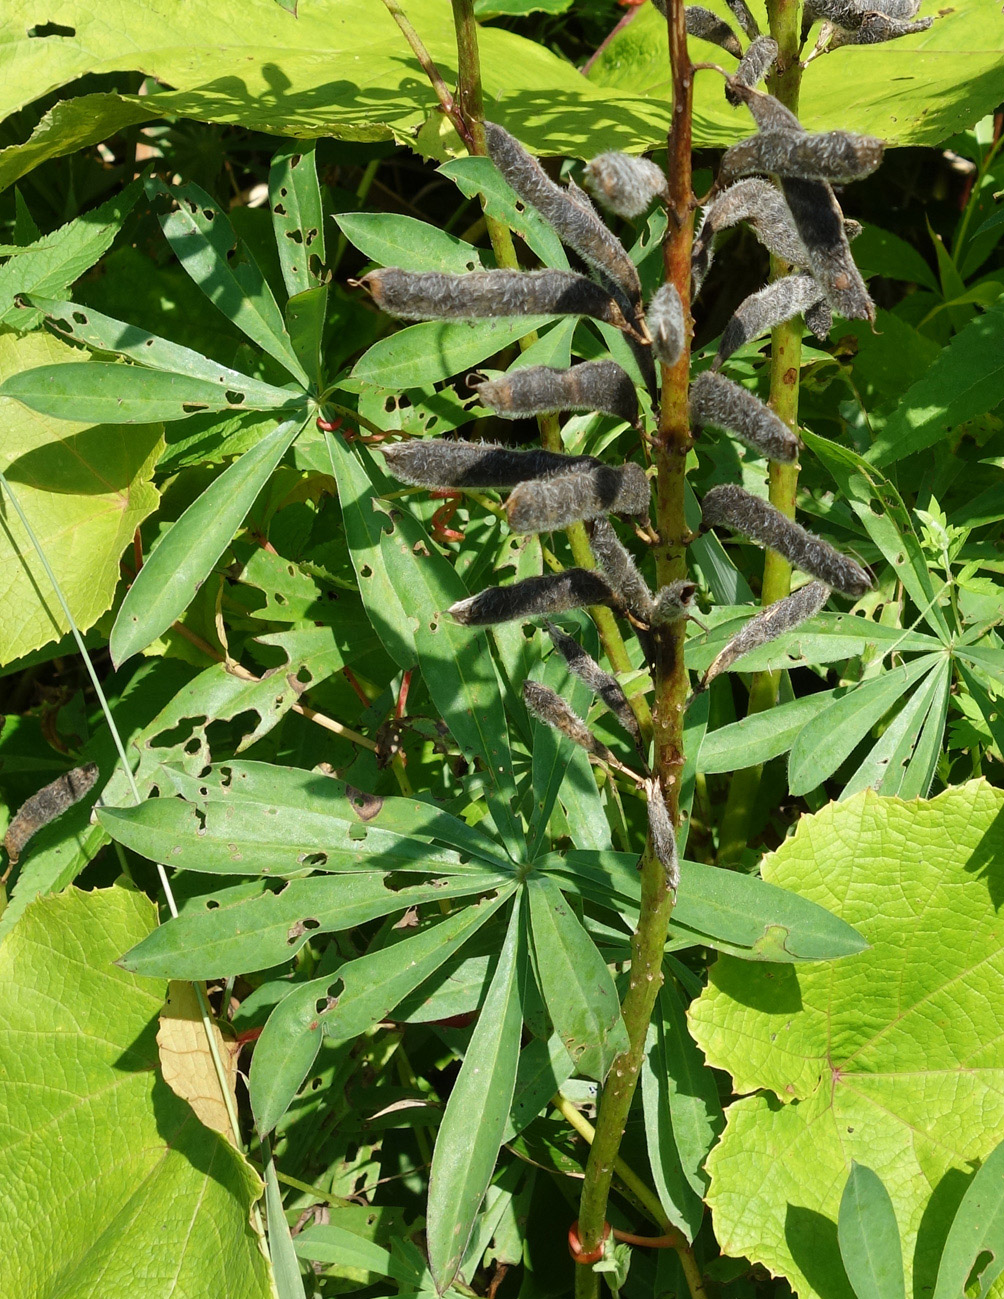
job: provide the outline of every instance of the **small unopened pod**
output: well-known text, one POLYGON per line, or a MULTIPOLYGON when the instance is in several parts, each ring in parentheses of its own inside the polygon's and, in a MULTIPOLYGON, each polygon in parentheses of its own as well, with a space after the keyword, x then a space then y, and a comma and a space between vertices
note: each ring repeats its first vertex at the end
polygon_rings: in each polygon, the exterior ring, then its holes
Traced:
POLYGON ((648 321, 652 339, 652 348, 657 360, 669 366, 676 364, 683 352, 686 340, 686 327, 682 302, 675 286, 671 283, 665 283, 654 294, 648 308, 648 321))
POLYGON ((522 685, 523 699, 529 713, 538 721, 558 731, 595 758, 608 763, 613 756, 608 748, 593 735, 586 724, 563 698, 550 688, 538 682, 527 680, 522 685))
POLYGON ((515 419, 562 411, 592 411, 609 414, 637 427, 638 421, 638 402, 633 380, 619 365, 612 361, 583 362, 566 370, 537 366, 515 369, 497 379, 488 380, 479 375, 468 376, 468 386, 478 394, 479 400, 502 418, 515 419))
POLYGON ((859 28, 849 31, 838 28, 831 29, 827 37, 821 44, 820 53, 831 52, 844 46, 867 45, 882 43, 929 30, 935 20, 929 16, 912 22, 890 17, 877 11, 865 14, 859 28))
POLYGON ((719 183, 752 174, 767 174, 833 183, 847 183, 869 176, 881 164, 884 148, 883 143, 877 139, 840 130, 814 134, 784 130, 766 130, 725 150, 719 175, 719 183))
POLYGON ((740 61, 739 65, 732 77, 727 80, 725 92, 727 100, 735 106, 741 102, 741 98, 737 93, 737 87, 754 88, 764 79, 776 61, 778 54, 778 43, 769 36, 758 36, 752 42, 740 61))
POLYGON ((604 518, 598 518, 592 524, 590 530, 590 543, 594 556, 610 586, 625 609, 639 621, 646 624, 650 622, 653 604, 653 595, 630 554, 620 540, 611 524, 604 518))
POLYGON ((830 588, 824 582, 814 581, 776 602, 757 614, 729 641, 712 662, 694 693, 704 691, 718 675, 727 670, 743 656, 793 630, 820 612, 830 595, 830 588))
POLYGON ((746 389, 713 371, 705 371, 692 382, 689 397, 691 424, 699 428, 708 426, 723 430, 771 461, 790 463, 796 461, 802 444, 797 437, 772 410, 746 389))
POLYGON ((676 835, 665 799, 657 777, 652 776, 646 782, 648 816, 650 833, 654 850, 665 872, 666 887, 675 894, 679 886, 679 868, 676 835))
POLYGON ((513 531, 521 533, 538 533, 565 528, 574 523, 599 518, 611 513, 647 516, 651 501, 651 489, 644 471, 634 462, 618 467, 603 465, 581 468, 568 473, 521 483, 508 498, 506 508, 509 524, 513 531))
POLYGON ((686 619, 693 619, 697 587, 695 583, 686 579, 678 579, 658 589, 654 600, 650 620, 654 627, 670 625, 686 619))
POLYGON ((641 745, 641 736, 638 724, 623 690, 616 678, 602 669, 599 665, 574 638, 566 634, 552 622, 547 621, 545 625, 552 642, 564 660, 570 672, 580 679, 620 722, 637 744, 641 745))
POLYGON ((804 134, 804 129, 794 113, 773 96, 741 81, 738 73, 726 81, 726 96, 733 105, 745 104, 761 132, 783 131, 804 134))
POLYGON ((875 308, 862 277, 853 260, 848 239, 848 227, 831 187, 826 183, 783 177, 781 184, 787 206, 807 252, 808 269, 824 291, 827 301, 833 309, 846 319, 875 319, 875 308))
POLYGON ((767 501, 731 484, 713 487, 701 501, 705 527, 725 525, 760 545, 772 549, 794 565, 832 588, 857 598, 873 588, 874 583, 868 572, 854 560, 788 518, 767 501))
POLYGON ((596 571, 570 568, 564 572, 529 578, 509 586, 488 588, 476 595, 455 603, 447 612, 460 623, 479 626, 552 615, 572 609, 609 603, 614 596, 609 585, 596 571))
POLYGON ((617 152, 609 152, 598 156, 589 162, 585 170, 585 181, 590 192, 602 206, 616 215, 629 219, 642 215, 657 197, 665 197, 667 193, 666 176, 658 166, 648 159, 617 152))
POLYGON ((603 463, 591 456, 570 456, 538 449, 522 451, 496 444, 437 438, 415 439, 380 448, 391 474, 405 483, 439 489, 476 490, 491 488, 510 488, 526 480, 579 468, 598 466, 603 463))
POLYGON ((88 763, 61 775, 30 798, 22 805, 8 827, 2 844, 11 865, 17 864, 21 853, 33 835, 40 829, 55 820, 89 793, 97 781, 99 770, 95 763, 88 763))
POLYGON ((539 315, 586 315, 628 332, 631 328, 615 298, 599 285, 574 272, 558 270, 522 271, 494 270, 455 274, 435 272, 412 272, 395 268, 381 268, 370 272, 357 282, 370 292, 377 306, 391 315, 408 320, 468 320, 539 315))

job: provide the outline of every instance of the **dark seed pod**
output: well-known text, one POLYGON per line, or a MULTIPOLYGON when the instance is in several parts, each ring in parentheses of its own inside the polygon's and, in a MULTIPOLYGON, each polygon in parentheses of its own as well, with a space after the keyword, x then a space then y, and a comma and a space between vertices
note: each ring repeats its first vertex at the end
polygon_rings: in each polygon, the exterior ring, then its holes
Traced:
POLYGON ((577 184, 573 178, 569 177, 566 183, 566 192, 569 198, 578 206, 597 220, 601 219, 588 193, 577 184))
POLYGON ((574 639, 563 632, 549 620, 545 625, 552 641, 573 674, 581 680, 618 720, 638 745, 642 741, 637 721, 631 709, 624 691, 615 677, 603 670, 599 665, 574 639))
POLYGON ((699 290, 713 259, 713 243, 718 232, 745 221, 768 251, 795 266, 807 266, 808 255, 783 196, 774 184, 759 178, 746 178, 722 191, 705 210, 702 224, 695 237, 692 255, 692 273, 695 295, 699 290))
POLYGON ((858 563, 788 518, 768 502, 734 485, 728 484, 714 487, 703 497, 702 510, 706 527, 724 524, 760 545, 774 550, 798 568, 823 582, 828 586, 852 596, 861 596, 874 586, 872 578, 858 563))
POLYGON ((494 270, 455 274, 435 272, 409 272, 394 267, 371 271, 358 282, 370 292, 377 306, 391 315, 410 320, 465 320, 536 315, 582 315, 601 320, 623 330, 630 328, 618 302, 598 284, 572 272, 559 270, 525 271, 494 270))
POLYGON ((679 579, 659 589, 654 600, 650 619, 652 626, 665 626, 691 617, 697 589, 696 584, 685 579, 679 579))
MULTIPOLYGON (((737 36, 729 24, 710 11, 700 6, 687 6, 684 11, 687 34, 702 39, 719 46, 738 59, 742 58, 742 48, 737 36)), ((653 0, 657 8, 665 14, 664 0, 653 0)))
POLYGON ((597 519, 591 526, 590 539, 592 551, 608 583, 625 609, 641 622, 647 624, 651 620, 653 597, 647 584, 637 568, 631 555, 620 541, 611 525, 604 519, 597 519))
POLYGON ((648 321, 652 338, 652 349, 655 356, 662 364, 673 365, 680 359, 686 340, 686 330, 682 302, 673 283, 664 283, 653 296, 648 306, 648 321))
POLYGON ((588 456, 569 456, 537 449, 521 451, 489 443, 417 438, 380 448, 391 474, 402 481, 413 485, 438 488, 479 490, 485 488, 510 488, 524 481, 577 468, 599 467, 603 462, 588 456))
POLYGON ((575 251, 590 266, 622 292, 630 309, 637 310, 641 301, 641 287, 637 269, 624 247, 598 217, 551 180, 537 161, 504 129, 494 123, 484 122, 488 154, 503 177, 520 198, 529 203, 550 223, 564 243, 575 251))
POLYGON ((744 33, 751 41, 755 41, 760 35, 759 27, 745 0, 726 0, 726 3, 738 21, 744 33))
POLYGON ((675 894, 679 885, 679 868, 676 835, 662 791, 657 778, 653 776, 646 782, 647 802, 649 827, 654 849, 665 871, 667 888, 675 894))
POLYGON ((794 113, 773 96, 743 83, 736 75, 726 81, 726 97, 733 105, 746 104, 760 132, 783 131, 805 134, 804 129, 794 113))
POLYGON ((487 588, 475 596, 456 602, 448 611, 460 624, 480 626, 555 614, 586 606, 608 604, 614 596, 609 584, 594 570, 571 569, 563 572, 528 578, 511 586, 487 588))
POLYGON ((643 516, 648 514, 651 501, 651 489, 644 471, 636 463, 630 462, 620 467, 600 465, 522 483, 513 491, 506 504, 507 518, 513 531, 521 533, 537 533, 565 528, 576 522, 594 519, 613 513, 643 516))
POLYGON ((511 419, 561 411, 593 411, 610 414, 637 427, 638 421, 638 402, 633 382, 625 371, 613 361, 584 362, 566 370, 538 366, 513 370, 499 379, 468 384, 478 395, 480 400, 502 418, 511 419))
POLYGON ((833 322, 832 312, 826 299, 822 299, 806 309, 804 314, 805 324, 818 340, 823 341, 829 336, 833 322))
POLYGON ((613 755, 590 731, 585 723, 562 697, 543 684, 528 680, 523 683, 522 692, 525 705, 532 716, 542 723, 551 727, 563 734, 591 755, 602 761, 610 761, 613 755))
POLYGON ((738 348, 781 323, 803 313, 823 297, 823 290, 811 275, 797 274, 780 278, 746 299, 731 317, 723 332, 713 365, 717 370, 738 348))
POLYGON ((816 581, 779 600, 753 617, 726 645, 710 665, 694 693, 701 693, 721 673, 727 670, 742 656, 792 630, 819 612, 830 596, 830 588, 821 581, 816 581))
POLYGON ((709 426, 726 431, 769 460, 789 463, 796 460, 802 443, 772 410, 746 389, 713 371, 705 371, 692 381, 689 397, 691 423, 698 428, 709 426))
POLYGON ((853 260, 841 211, 830 185, 787 177, 781 183, 785 199, 799 234, 807 250, 808 268, 822 288, 831 307, 846 319, 861 319, 874 320, 875 308, 862 278, 853 260))
POLYGON ((617 216, 632 219, 644 213, 655 198, 667 195, 667 183, 665 175, 659 167, 648 159, 617 152, 609 152, 592 159, 585 169, 586 186, 597 201, 617 216))
POLYGON ((865 14, 858 28, 852 31, 846 31, 840 28, 831 29, 828 38, 824 40, 821 52, 830 52, 844 46, 877 44, 930 30, 934 20, 931 16, 914 21, 906 21, 889 17, 884 14, 876 12, 865 14))
POLYGON ((860 28, 871 14, 876 13, 889 19, 901 21, 914 18, 920 8, 920 0, 806 0, 803 11, 802 39, 803 43, 813 22, 821 19, 847 31, 854 31, 860 28))
POLYGON ((735 107, 743 100, 736 92, 735 86, 751 89, 755 88, 766 76, 777 59, 778 51, 777 42, 768 36, 758 36, 753 41, 741 59, 738 67, 732 77, 726 83, 726 99, 735 107))
POLYGON ((90 792, 97 780, 99 769, 95 763, 88 763, 63 774, 28 799, 20 808, 8 827, 2 844, 11 865, 16 864, 23 849, 38 830, 56 819, 90 792))
POLYGON ((884 147, 881 140, 844 131, 817 133, 797 132, 789 130, 767 130, 727 148, 723 157, 719 177, 719 184, 747 175, 766 174, 835 183, 847 183, 868 176, 881 164, 884 147))

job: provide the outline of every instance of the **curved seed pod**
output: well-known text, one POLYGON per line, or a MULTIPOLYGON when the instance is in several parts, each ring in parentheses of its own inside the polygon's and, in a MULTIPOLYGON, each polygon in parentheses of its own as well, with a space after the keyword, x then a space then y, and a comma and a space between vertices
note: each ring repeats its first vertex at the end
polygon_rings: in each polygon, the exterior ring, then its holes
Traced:
POLYGON ((806 325, 818 340, 823 341, 827 338, 832 328, 833 320, 831 308, 825 298, 805 309, 804 317, 806 325))
POLYGON ((722 160, 719 182, 757 173, 836 183, 848 183, 871 174, 881 164, 884 146, 881 140, 844 131, 812 133, 783 130, 767 130, 727 148, 722 160))
POLYGON ((651 500, 651 489, 644 471, 636 463, 630 462, 619 468, 602 464, 519 484, 507 500, 506 509, 509 525, 517 533, 537 533, 565 528, 576 522, 594 519, 613 513, 647 516, 651 500))
POLYGON ((935 20, 930 16, 912 22, 889 17, 881 12, 866 13, 857 29, 852 31, 845 31, 839 28, 832 29, 820 53, 830 52, 843 46, 876 44, 929 30, 935 20))
POLYGON ((874 586, 873 580, 861 565, 788 518, 768 502, 735 485, 727 484, 712 488, 703 498, 702 509, 706 526, 725 525, 760 545, 774 550, 794 565, 832 588, 853 596, 861 596, 874 586))
POLYGON ((646 784, 649 827, 654 849, 665 871, 667 887, 675 894, 679 885, 679 866, 675 830, 657 777, 651 776, 646 784))
POLYGON ((674 365, 682 354, 686 338, 686 330, 682 302, 673 283, 664 283, 653 296, 648 306, 648 321, 652 337, 652 349, 655 356, 663 364, 674 365))
POLYGON ((588 163, 585 170, 586 187, 602 205, 617 216, 632 219, 644 213, 656 197, 667 195, 667 183, 665 175, 657 165, 648 159, 617 152, 610 152, 597 156, 588 163))
POLYGON ((742 102, 734 87, 755 88, 765 77, 777 59, 778 51, 777 42, 768 36, 757 36, 744 54, 733 76, 727 80, 725 89, 726 99, 735 107, 742 102))
POLYGON ((867 16, 877 12, 882 16, 895 20, 908 20, 914 18, 920 8, 920 0, 806 0, 803 12, 802 41, 815 21, 821 19, 848 31, 854 31, 861 27, 867 16))
POLYGON ((874 320, 875 309, 862 277, 853 260, 841 210, 829 185, 787 177, 780 182, 790 212, 807 251, 809 270, 822 288, 831 307, 846 319, 861 319, 874 320))
POLYGON ((691 421, 695 427, 711 426, 729 433, 769 460, 789 463, 796 460, 802 443, 772 410, 746 389, 713 371, 704 371, 691 384, 689 399, 691 421))
POLYGON ((487 588, 476 595, 455 603, 447 612, 462 624, 480 626, 555 614, 576 608, 609 603, 614 596, 609 584, 594 570, 571 569, 563 572, 528 578, 511 586, 487 588))
POLYGON ((758 178, 747 178, 730 186, 719 194, 705 210, 703 222, 695 237, 692 255, 692 272, 695 296, 712 264, 714 239, 718 232, 745 221, 768 251, 795 266, 805 266, 808 262, 808 253, 798 233, 782 193, 771 182, 758 178))
MULTIPOLYGON (((738 59, 742 58, 742 48, 737 36, 729 24, 710 11, 700 6, 692 5, 684 9, 686 29, 688 35, 703 39, 724 49, 738 59)), ((666 16, 665 0, 654 0, 657 9, 666 16)))
POLYGON ((760 35, 759 27, 745 0, 726 0, 726 3, 738 21, 744 33, 751 41, 755 41, 760 35))
POLYGON ((604 671, 594 659, 571 637, 562 632, 554 623, 548 621, 544 624, 553 643, 565 661, 570 671, 582 681, 619 721, 638 745, 642 742, 638 724, 622 688, 614 676, 604 671))
POLYGON ((566 192, 569 198, 578 206, 597 220, 601 220, 599 214, 587 192, 579 186, 573 178, 569 177, 566 183, 566 192))
POLYGON ((722 334, 718 350, 711 367, 716 370, 740 347, 777 325, 805 311, 823 297, 823 290, 811 275, 797 274, 780 278, 744 300, 728 322, 722 334))
POLYGON ((542 366, 516 369, 498 379, 468 384, 478 395, 480 400, 502 418, 511 419, 561 411, 593 411, 610 414, 637 427, 638 421, 638 402, 633 382, 625 371, 613 361, 584 362, 564 371, 542 366))
POLYGON ((742 656, 792 630, 818 613, 830 596, 830 588, 821 581, 814 581, 778 601, 753 617, 726 645, 709 666, 694 693, 703 692, 719 674, 727 670, 742 656))
POLYGON ((497 124, 484 122, 488 154, 504 178, 521 199, 529 203, 551 224, 563 242, 580 255, 586 263, 620 289, 633 310, 641 303, 641 287, 637 269, 626 250, 595 213, 588 210, 550 179, 536 160, 507 132, 497 124))
POLYGON ((381 268, 370 272, 357 282, 370 292, 377 306, 391 315, 407 320, 465 320, 534 315, 585 315, 601 320, 623 330, 631 329, 617 301, 599 285, 573 272, 558 270, 524 271, 494 270, 455 274, 435 272, 411 272, 395 268, 381 268))
POLYGON ((655 597, 650 620, 653 626, 663 626, 691 617, 697 587, 695 583, 685 579, 679 579, 659 589, 655 597))
POLYGON ((590 456, 569 456, 537 449, 521 451, 490 443, 415 438, 407 441, 379 448, 384 456, 390 473, 403 482, 432 488, 471 489, 512 487, 526 480, 579 467, 599 466, 602 462, 590 456))
POLYGON ((528 680, 523 682, 522 691, 524 702, 531 715, 541 722, 559 731, 591 755, 604 762, 610 761, 613 756, 608 748, 592 734, 585 723, 562 697, 548 687, 538 682, 528 680))
POLYGON ((8 827, 2 844, 11 865, 16 864, 22 851, 36 831, 53 821, 88 794, 95 784, 99 773, 98 764, 88 763, 63 774, 28 799, 20 808, 8 827))
POLYGON ((726 83, 726 97, 733 105, 746 104, 760 132, 783 131, 806 134, 803 127, 794 113, 773 96, 744 84, 735 76, 728 79, 726 83))
POLYGON ((641 622, 650 623, 653 604, 653 596, 647 584, 637 568, 631 555, 619 540, 613 527, 604 519, 597 519, 591 526, 590 539, 592 551, 607 581, 624 607, 641 622))

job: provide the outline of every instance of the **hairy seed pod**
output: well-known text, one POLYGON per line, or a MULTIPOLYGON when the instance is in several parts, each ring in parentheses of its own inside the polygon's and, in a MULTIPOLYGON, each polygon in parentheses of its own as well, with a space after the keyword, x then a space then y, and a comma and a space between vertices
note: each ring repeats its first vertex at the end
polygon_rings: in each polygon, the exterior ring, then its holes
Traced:
MULTIPOLYGON (((739 60, 742 56, 742 48, 737 36, 729 24, 710 11, 700 6, 686 6, 684 11, 687 34, 699 38, 719 46, 739 60)), ((657 9, 665 15, 665 0, 654 0, 657 9)))
POLYGON ((647 802, 649 826, 653 846, 665 872, 667 888, 675 894, 679 885, 679 865, 675 830, 657 777, 653 776, 646 782, 647 802))
POLYGON ((788 518, 768 502, 733 484, 715 486, 703 497, 702 508, 705 526, 725 525, 760 545, 774 550, 794 565, 832 588, 853 596, 861 596, 874 586, 872 578, 858 563, 788 518))
POLYGON ((641 736, 638 724, 622 688, 616 678, 603 670, 600 666, 579 644, 575 639, 561 631, 554 623, 547 621, 545 625, 552 641, 573 674, 580 679, 617 719, 637 744, 641 745, 641 736))
POLYGON ((930 30, 934 20, 931 16, 914 21, 906 21, 890 17, 878 12, 864 14, 861 24, 854 31, 848 31, 834 27, 822 43, 823 47, 820 52, 830 52, 844 46, 877 44, 930 30))
POLYGON ((569 198, 578 206, 597 220, 601 219, 588 193, 577 184, 573 178, 569 177, 566 183, 566 192, 569 198))
POLYGON ((797 117, 775 97, 743 83, 735 75, 726 81, 726 97, 735 105, 746 104, 760 132, 780 131, 806 134, 797 117))
POLYGON ((657 165, 648 159, 617 152, 610 152, 597 156, 588 163, 585 170, 586 185, 596 200, 609 211, 620 217, 632 219, 644 213, 655 198, 667 195, 667 183, 665 175, 657 165))
POLYGON ((771 182, 758 178, 747 178, 730 186, 719 194, 705 210, 702 223, 695 237, 692 252, 692 274, 695 296, 699 291, 713 260, 714 240, 718 232, 745 221, 768 251, 795 266, 807 266, 808 255, 782 194, 771 182))
POLYGON ((745 0, 726 0, 726 3, 738 21, 744 33, 750 41, 755 41, 760 35, 759 27, 745 0))
POLYGON ((832 327, 833 321, 832 310, 825 298, 806 308, 804 315, 805 322, 810 331, 818 340, 823 341, 828 337, 832 327))
POLYGON ((698 428, 709 426, 726 431, 769 460, 790 463, 796 460, 802 443, 772 410, 746 389, 713 371, 705 371, 694 379, 690 388, 689 405, 692 424, 698 428))
POLYGON ((873 12, 888 18, 899 21, 913 19, 920 8, 920 0, 806 0, 803 11, 802 36, 803 43, 813 22, 821 19, 847 31, 856 31, 873 12))
POLYGON ((650 623, 654 596, 637 568, 632 557, 617 536, 612 526, 604 519, 598 519, 591 525, 590 542, 594 556, 610 586, 626 610, 643 623, 650 623))
POLYGON ((765 130, 728 148, 723 156, 718 183, 753 174, 765 174, 836 183, 847 183, 868 176, 881 164, 884 147, 881 140, 840 130, 821 133, 796 132, 789 130, 765 130))
POLYGON ((521 451, 490 443, 417 438, 380 448, 391 474, 405 483, 433 488, 480 490, 486 488, 511 488, 524 481, 577 468, 599 467, 603 462, 589 456, 571 456, 535 449, 521 451))
POLYGON ((647 477, 639 465, 630 462, 619 468, 602 464, 519 484, 507 500, 506 509, 510 529, 519 533, 537 533, 565 528, 576 522, 596 519, 611 513, 646 516, 650 508, 651 490, 647 477))
POLYGON ((613 593, 608 583, 594 570, 570 569, 563 572, 528 578, 511 586, 487 588, 478 594, 455 603, 447 612, 460 623, 479 626, 550 615, 585 606, 607 604, 613 599, 613 593))
POLYGON ((797 274, 779 278, 743 301, 725 326, 712 367, 717 370, 738 348, 781 323, 805 311, 824 296, 822 288, 811 275, 797 274))
POLYGON ((697 589, 696 584, 686 579, 678 579, 659 589, 656 595, 652 609, 650 621, 653 626, 665 626, 691 617, 697 589))
POLYGON ((797 230, 807 250, 808 268, 822 288, 831 307, 846 319, 875 319, 875 307, 853 259, 841 210, 830 186, 822 183, 791 178, 781 180, 782 189, 797 230))
POLYGON ((641 286, 636 266, 621 243, 595 214, 569 196, 567 192, 550 180, 538 162, 503 128, 493 123, 484 122, 488 155, 503 177, 520 198, 529 203, 552 225, 561 240, 576 252, 584 261, 623 293, 630 308, 636 311, 641 301, 641 286))
POLYGON ((53 821, 88 794, 96 782, 99 772, 97 764, 87 763, 61 775, 30 798, 22 805, 8 827, 2 844, 11 865, 16 864, 22 851, 36 831, 53 821))
POLYGON ((609 414, 638 427, 638 400, 632 379, 613 361, 583 362, 565 371, 541 366, 516 369, 498 379, 467 384, 478 394, 480 400, 502 418, 513 419, 561 411, 593 411, 609 414))
POLYGON ((815 581, 776 602, 753 617, 723 648, 706 671, 694 693, 701 693, 722 672, 726 671, 741 657, 791 631, 819 612, 830 596, 830 588, 822 582, 815 581))
POLYGON ((652 337, 652 349, 655 356, 662 364, 673 365, 679 360, 685 346, 686 332, 682 303, 675 285, 667 282, 660 287, 653 296, 648 306, 648 321, 652 337))
POLYGON ((377 306, 391 315, 408 320, 465 320, 536 315, 582 315, 601 320, 623 330, 630 329, 618 302, 599 285, 573 272, 558 270, 524 271, 494 270, 455 274, 435 272, 409 272, 394 267, 372 270, 358 282, 370 292, 377 306))
POLYGON ((564 699, 548 687, 540 683, 528 680, 522 686, 523 699, 529 713, 540 722, 557 730, 591 755, 602 761, 609 761, 613 756, 608 748, 597 739, 564 699))
POLYGON ((736 91, 735 86, 753 89, 763 80, 777 59, 778 51, 777 41, 768 36, 758 36, 751 44, 741 59, 738 67, 732 77, 727 80, 725 92, 726 98, 734 107, 743 101, 736 91))

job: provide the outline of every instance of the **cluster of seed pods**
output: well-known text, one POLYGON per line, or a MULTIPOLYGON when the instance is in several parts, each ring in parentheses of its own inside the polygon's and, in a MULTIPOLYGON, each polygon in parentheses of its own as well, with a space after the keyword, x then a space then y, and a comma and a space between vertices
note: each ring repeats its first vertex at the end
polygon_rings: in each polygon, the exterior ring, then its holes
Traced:
MULTIPOLYGON (((749 42, 746 52, 732 26, 697 6, 686 10, 688 32, 720 43, 741 61, 725 84, 728 102, 750 112, 757 130, 726 151, 693 244, 692 289, 696 297, 712 263, 717 233, 741 222, 793 270, 743 301, 727 324, 711 366, 690 383, 689 408, 694 431, 714 427, 771 461, 793 462, 802 446, 798 437, 768 406, 721 371, 736 349, 799 314, 821 339, 828 335, 834 314, 873 321, 875 309, 849 248, 860 227, 844 218, 832 188, 870 174, 881 162, 882 142, 843 131, 810 134, 780 102, 757 88, 777 59, 776 42, 761 34, 744 0, 727 0, 749 42)), ((404 441, 382 449, 390 474, 409 484, 449 493, 493 489, 509 492, 505 511, 512 531, 539 534, 585 523, 598 568, 572 569, 484 590, 447 611, 455 620, 473 627, 540 617, 569 668, 618 719, 634 743, 640 773, 622 766, 559 695, 537 682, 525 682, 524 699, 530 714, 566 735, 596 760, 630 773, 647 792, 652 841, 674 889, 678 877, 674 834, 658 781, 649 768, 637 722, 619 683, 549 619, 568 610, 606 604, 631 623, 650 662, 664 626, 693 616, 696 584, 680 580, 653 593, 609 520, 612 514, 630 518, 641 534, 650 508, 650 481, 639 464, 608 465, 594 457, 443 438, 404 441)), ((654 408, 658 409, 657 361, 672 366, 683 352, 689 327, 677 289, 665 283, 645 305, 636 265, 580 187, 557 185, 517 140, 497 124, 484 123, 489 158, 520 199, 540 213, 591 274, 560 270, 415 273, 393 268, 373 270, 361 280, 379 307, 403 319, 456 320, 503 316, 576 315, 599 320, 620 330, 633 353, 654 408)), ((873 585, 868 570, 740 486, 721 485, 703 499, 704 529, 722 526, 780 554, 815 580, 755 616, 721 651, 694 690, 698 693, 739 658, 817 614, 834 590, 858 598, 873 585)), ((613 360, 554 367, 517 367, 499 378, 468 376, 480 402, 505 420, 581 410, 609 414, 645 434, 635 381, 613 360)), ((600 205, 615 215, 634 219, 668 194, 664 173, 649 160, 609 152, 591 160, 585 170, 585 186, 600 205)), ((807 0, 806 19, 828 23, 830 48, 876 28, 874 16, 913 32, 918 0, 866 0, 818 0, 807 0)))

